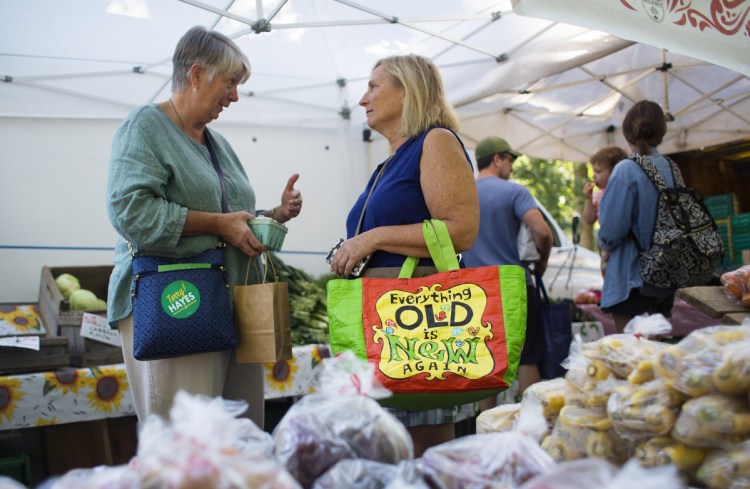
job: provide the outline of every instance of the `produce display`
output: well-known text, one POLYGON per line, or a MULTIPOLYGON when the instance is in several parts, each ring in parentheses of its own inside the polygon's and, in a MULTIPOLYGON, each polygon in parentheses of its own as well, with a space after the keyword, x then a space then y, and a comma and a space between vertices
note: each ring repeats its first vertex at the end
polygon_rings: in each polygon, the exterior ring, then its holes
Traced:
POLYGON ((290 323, 293 346, 309 344, 329 344, 327 306, 324 279, 318 281, 304 271, 284 263, 275 253, 266 253, 267 258, 270 262, 270 270, 275 272, 277 281, 287 282, 290 305, 290 323))
MULTIPOLYGON (((686 486, 716 489, 749 489, 750 482, 750 320, 739 326, 714 326, 697 330, 674 344, 651 340, 639 334, 622 334, 610 335, 590 343, 574 342, 567 362, 569 370, 565 378, 562 406, 555 416, 560 394, 559 379, 535 384, 526 391, 547 392, 547 407, 540 415, 548 425, 549 431, 541 440, 541 446, 557 463, 598 457, 618 467, 634 459, 643 467, 674 467, 686 486)), ((505 418, 516 411, 513 406, 503 405, 481 414, 484 419, 503 419, 497 425, 497 431, 506 431, 509 423, 505 418)), ((514 423, 523 418, 527 407, 521 402, 514 423)), ((487 422, 483 428, 490 431, 494 426, 487 422)))
POLYGON ((82 289, 78 278, 71 274, 67 273, 63 273, 56 278, 55 282, 62 295, 64 300, 69 302, 71 310, 94 310, 98 311, 107 309, 107 302, 99 298, 92 292, 86 289, 82 289))
POLYGON ((385 410, 372 396, 377 397, 387 393, 374 379, 372 364, 357 359, 352 352, 344 352, 340 356, 324 359, 314 392, 305 396, 290 408, 273 431, 275 457, 304 488, 310 488, 316 480, 342 460, 349 459, 364 459, 389 464, 396 464, 413 458, 414 449, 410 435, 404 426, 396 417, 385 410))

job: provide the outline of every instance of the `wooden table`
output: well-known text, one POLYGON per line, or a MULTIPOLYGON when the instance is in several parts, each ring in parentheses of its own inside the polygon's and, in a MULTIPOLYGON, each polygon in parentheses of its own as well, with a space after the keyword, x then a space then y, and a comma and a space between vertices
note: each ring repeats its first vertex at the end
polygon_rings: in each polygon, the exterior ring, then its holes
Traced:
POLYGON ((676 293, 676 297, 699 309, 700 311, 713 318, 720 319, 723 324, 741 324, 743 320, 750 317, 750 308, 745 307, 741 303, 730 300, 724 293, 724 288, 721 286, 701 286, 679 289, 676 293))

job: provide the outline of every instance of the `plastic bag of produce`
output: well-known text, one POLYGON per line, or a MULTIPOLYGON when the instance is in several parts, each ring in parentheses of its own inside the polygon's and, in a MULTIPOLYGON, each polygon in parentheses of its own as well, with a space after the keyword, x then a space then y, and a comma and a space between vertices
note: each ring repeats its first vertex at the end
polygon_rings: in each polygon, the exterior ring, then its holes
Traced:
POLYGON ((750 438, 750 408, 744 399, 715 394, 692 399, 685 402, 675 423, 671 434, 677 440, 690 445, 718 448, 730 448, 733 444, 750 438))
POLYGON ((671 436, 665 435, 652 438, 636 447, 634 457, 643 467, 653 467, 669 465, 674 465, 678 470, 680 476, 687 483, 695 483, 697 470, 711 449, 703 447, 695 447, 676 441, 671 436))
POLYGON ((697 479, 711 489, 746 489, 750 487, 750 440, 736 445, 728 449, 715 451, 706 456, 697 473, 697 479))
POLYGON ((421 459, 426 479, 436 487, 442 489, 493 488, 514 489, 534 477, 552 470, 555 464, 551 457, 545 452, 533 438, 520 431, 504 433, 491 433, 465 436, 427 449, 421 459))
POLYGON ((543 441, 541 446, 554 460, 560 462, 580 459, 590 457, 600 458, 612 463, 619 465, 625 462, 629 455, 629 448, 613 429, 612 422, 603 408, 584 408, 572 405, 563 407, 552 431, 543 441))
POLYGON ((515 429, 517 419, 521 410, 521 402, 514 404, 504 404, 484 411, 477 416, 476 423, 476 430, 477 434, 489 433, 506 432, 511 431, 515 429))
POLYGON ((305 396, 288 410, 273 432, 275 456, 300 483, 304 487, 311 487, 315 480, 342 459, 365 459, 388 464, 398 464, 401 460, 413 459, 413 444, 410 436, 401 422, 379 405, 375 398, 387 395, 387 391, 378 384, 374 376, 373 365, 358 359, 350 352, 345 352, 336 357, 325 359, 314 392, 305 396))
MULTIPOLYGON (((133 467, 126 465, 118 466, 100 466, 92 468, 82 469, 74 469, 66 473, 62 476, 44 485, 50 489, 141 489, 141 481, 138 473, 133 467)), ((0 477, 0 488, 7 489, 14 489, 10 486, 5 486, 0 477)), ((24 487, 19 484, 19 488, 24 487)))
POLYGON ((568 387, 564 378, 558 378, 550 380, 538 382, 528 387, 523 393, 520 410, 516 424, 516 429, 523 432, 539 442, 549 433, 554 425, 560 411, 565 403, 565 398, 568 387))
POLYGON ((654 436, 666 434, 672 429, 684 400, 684 396, 670 387, 662 380, 654 380, 638 386, 630 383, 621 384, 614 388, 607 404, 607 412, 618 434, 624 439, 642 442, 654 436))
POLYGON ((611 392, 616 385, 626 382, 615 375, 610 367, 602 361, 585 356, 583 352, 583 342, 578 334, 571 346, 569 357, 565 361, 567 372, 565 378, 568 389, 565 400, 566 404, 572 404, 592 408, 597 407, 604 408, 611 392))
POLYGON ((417 466, 414 460, 405 460, 397 465, 389 464, 363 459, 345 459, 338 462, 315 481, 311 489, 381 489, 385 488, 392 489, 398 487, 416 489, 430 489, 417 466))
POLYGON ((210 399, 203 396, 193 396, 181 391, 176 394, 169 422, 158 416, 149 417, 141 429, 137 454, 131 463, 139 472, 143 487, 151 487, 227 489, 250 487, 270 487, 284 489, 295 489, 300 487, 285 469, 270 456, 270 436, 252 423, 248 418, 236 418, 248 408, 244 401, 230 401, 219 398, 210 399))
POLYGON ((674 467, 670 466, 647 469, 642 467, 636 461, 630 461, 619 470, 604 460, 592 458, 560 463, 552 470, 543 475, 538 476, 520 487, 520 489, 631 489, 635 486, 639 489, 659 489, 684 487, 679 478, 674 467))
POLYGON ((719 392, 714 381, 724 389, 742 391, 742 387, 737 385, 742 380, 737 377, 736 372, 718 373, 714 378, 714 372, 728 364, 741 363, 742 355, 735 357, 723 357, 727 346, 750 340, 750 323, 739 326, 713 326, 693 331, 676 345, 669 345, 658 353, 654 366, 656 374, 674 388, 692 397, 697 397, 711 393, 719 392))
POLYGON ((750 389, 750 340, 743 341, 726 345, 721 353, 721 357, 711 375, 711 381, 713 386, 721 393, 729 395, 746 395, 750 389))
POLYGON ((734 270, 723 273, 720 278, 724 293, 729 299, 736 303, 741 303, 750 308, 750 265, 745 265, 734 270))
MULTIPOLYGON (((639 368, 639 364, 644 361, 651 361, 657 352, 664 348, 666 344, 648 339, 656 336, 670 333, 672 329, 671 324, 660 314, 636 317, 627 324, 624 333, 608 335, 593 342, 582 344, 581 348, 584 355, 590 362, 600 363, 619 378, 626 379, 639 368)), ((642 371, 644 366, 640 365, 642 371)))

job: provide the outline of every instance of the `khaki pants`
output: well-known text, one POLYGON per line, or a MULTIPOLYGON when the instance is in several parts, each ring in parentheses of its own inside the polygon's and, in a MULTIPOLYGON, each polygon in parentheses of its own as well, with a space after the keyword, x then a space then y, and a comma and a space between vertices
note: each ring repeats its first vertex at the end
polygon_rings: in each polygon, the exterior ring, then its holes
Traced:
POLYGON ((237 364, 234 357, 234 352, 215 352, 165 359, 146 361, 136 360, 133 355, 133 315, 118 322, 127 376, 139 423, 143 423, 153 413, 168 419, 174 396, 179 389, 189 393, 235 400, 245 400, 250 405, 244 416, 250 418, 260 429, 264 428, 264 397, 263 364, 237 364))

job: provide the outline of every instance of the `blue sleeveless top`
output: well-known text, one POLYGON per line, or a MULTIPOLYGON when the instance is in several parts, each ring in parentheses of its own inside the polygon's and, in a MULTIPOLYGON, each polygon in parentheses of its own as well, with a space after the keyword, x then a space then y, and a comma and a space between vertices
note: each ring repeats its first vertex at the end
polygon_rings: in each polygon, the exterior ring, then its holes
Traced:
MULTIPOLYGON (((408 140, 398 148, 379 179, 367 205, 360 233, 382 226, 389 226, 419 223, 431 218, 420 184, 420 164, 424 139, 432 127, 423 133, 408 140)), ((366 187, 353 206, 347 218, 347 239, 354 236, 365 202, 377 175, 384 163, 381 163, 375 170, 366 187)), ((387 267, 401 267, 406 256, 376 250, 367 266, 368 268, 387 267)), ((419 266, 429 266, 434 264, 430 258, 420 260, 419 266)), ((460 138, 454 134, 461 144, 470 167, 471 161, 460 138)))

